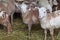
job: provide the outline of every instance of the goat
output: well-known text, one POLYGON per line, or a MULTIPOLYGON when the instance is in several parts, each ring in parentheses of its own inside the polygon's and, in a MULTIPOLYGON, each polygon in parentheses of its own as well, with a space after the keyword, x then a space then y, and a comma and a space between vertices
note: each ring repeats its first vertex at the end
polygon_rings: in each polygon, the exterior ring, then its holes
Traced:
POLYGON ((53 0, 53 5, 57 6, 55 8, 56 11, 58 7, 57 8, 58 4, 57 0, 53 0))
POLYGON ((1 3, 6 7, 7 11, 11 17, 11 24, 13 24, 13 15, 15 11, 15 1, 13 0, 1 0, 0 3, 1 3))
POLYGON ((22 4, 19 5, 18 7, 20 8, 22 15, 22 19, 23 19, 23 21, 25 24, 28 24, 29 35, 30 35, 31 29, 33 23, 34 24, 38 22, 38 8, 34 7, 30 3, 25 3, 24 1, 22 4), (32 7, 31 7, 32 6, 32 7), (32 7, 33 7, 33 8, 32 7))
POLYGON ((60 15, 59 15, 59 11, 56 12, 56 11, 51 13, 47 13, 47 11, 46 11, 47 9, 44 7, 39 8, 39 19, 40 19, 40 24, 41 24, 41 26, 44 29, 44 33, 45 33, 45 40, 46 40, 47 37, 46 36, 47 36, 47 28, 49 30, 52 37, 52 40, 54 40, 53 33, 55 28, 56 29, 56 28, 60 28, 60 23, 59 23, 60 22, 60 15), (57 13, 58 13, 58 14, 57 13), (58 16, 57 16, 58 15, 58 16))
POLYGON ((10 34, 11 30, 11 24, 10 23, 8 14, 3 10, 0 10, 0 24, 4 25, 7 29, 8 34, 10 34))
POLYGON ((2 24, 7 27, 8 34, 10 34, 11 28, 11 26, 9 18, 10 14, 8 9, 6 3, 0 2, 0 15, 1 19, 0 20, 1 20, 1 24, 2 24))

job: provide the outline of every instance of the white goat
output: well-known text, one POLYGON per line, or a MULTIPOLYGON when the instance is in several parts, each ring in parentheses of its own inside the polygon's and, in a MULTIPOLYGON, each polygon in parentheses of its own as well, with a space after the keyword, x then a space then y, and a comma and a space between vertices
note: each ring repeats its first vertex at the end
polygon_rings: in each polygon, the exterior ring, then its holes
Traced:
POLYGON ((45 40, 46 40, 47 32, 47 28, 49 30, 52 37, 52 40, 54 40, 53 33, 55 28, 60 28, 60 22, 59 24, 60 20, 60 15, 58 16, 56 15, 57 13, 60 14, 58 13, 59 11, 56 12, 56 11, 52 13, 47 13, 46 8, 42 7, 43 8, 39 8, 39 17, 41 26, 44 30, 45 36, 45 40))

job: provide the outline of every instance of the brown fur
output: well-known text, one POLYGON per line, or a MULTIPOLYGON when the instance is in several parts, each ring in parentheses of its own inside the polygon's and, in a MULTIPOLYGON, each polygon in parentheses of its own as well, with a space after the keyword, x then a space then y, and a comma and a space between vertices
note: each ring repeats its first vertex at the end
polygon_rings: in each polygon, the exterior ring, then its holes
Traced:
POLYGON ((13 24, 13 15, 15 11, 15 0, 8 0, 6 1, 6 0, 2 3, 6 2, 7 3, 7 7, 6 5, 7 9, 7 13, 11 16, 11 24, 13 24))
POLYGON ((8 34, 10 34, 11 29, 11 25, 9 21, 9 17, 6 15, 9 15, 4 12, 5 13, 1 16, 3 17, 0 17, 0 24, 4 25, 7 29, 8 34))
POLYGON ((52 13, 48 13, 47 16, 49 19, 50 21, 51 18, 55 18, 56 17, 53 11, 52 13))
POLYGON ((9 17, 12 13, 13 15, 13 13, 15 9, 15 7, 13 3, 10 2, 12 1, 5 2, 7 1, 4 1, 0 2, 0 11, 6 11, 4 12, 7 13, 3 15, 3 18, 0 19, 1 22, 0 23, 7 27, 8 35, 10 33, 11 29, 11 25, 9 19, 9 17), (6 17, 6 14, 8 15, 8 17, 6 17), (4 16, 4 15, 5 15, 5 16, 4 16))
POLYGON ((28 11, 24 14, 22 15, 24 15, 23 19, 24 23, 27 22, 27 24, 30 23, 34 24, 37 23, 38 19, 38 15, 39 17, 38 13, 38 9, 33 8, 29 11, 28 11), (36 19, 34 20, 32 19, 33 15, 36 19), (27 19, 29 19, 28 23, 27 20, 27 19))

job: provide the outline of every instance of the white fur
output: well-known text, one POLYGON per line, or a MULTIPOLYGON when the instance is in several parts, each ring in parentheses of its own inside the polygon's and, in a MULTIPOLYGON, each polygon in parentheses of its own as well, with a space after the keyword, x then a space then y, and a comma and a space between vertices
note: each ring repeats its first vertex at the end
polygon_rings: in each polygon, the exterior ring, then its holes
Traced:
POLYGON ((54 11, 54 13, 59 13, 60 11, 60 10, 56 10, 58 11, 54 11))
POLYGON ((33 22, 36 22, 37 19, 33 14, 32 18, 33 22))
MULTIPOLYGON (((0 17, 4 17, 1 15, 3 15, 5 11, 1 11, 0 13, 0 17)), ((6 14, 7 19, 8 18, 8 14, 6 14)))
POLYGON ((23 3, 21 5, 21 11, 25 13, 27 12, 27 5, 23 3))
POLYGON ((54 12, 56 16, 60 15, 60 10, 56 10, 58 11, 54 11, 54 12))
POLYGON ((39 10, 39 18, 41 18, 45 16, 45 13, 43 13, 47 10, 46 9, 45 7, 38 8, 39 10))
POLYGON ((50 11, 51 14, 52 11, 52 5, 49 4, 48 0, 40 0, 39 5, 46 8, 50 11))
MULTIPOLYGON (((41 26, 44 29, 44 33, 45 33, 45 40, 47 39, 47 28, 50 31, 50 34, 52 36, 52 40, 54 40, 54 37, 53 37, 54 34, 53 32, 54 32, 54 29, 56 29, 56 28, 60 28, 60 15, 58 16, 55 15, 55 17, 50 17, 50 16, 49 17, 47 11, 44 12, 44 11, 42 11, 43 12, 43 14, 46 14, 47 15, 40 19, 40 24, 41 24, 41 26), (46 12, 46 13, 45 13, 46 12)), ((39 11, 40 13, 39 14, 41 13, 41 11, 39 11)), ((51 16, 53 16, 50 14, 51 16)), ((44 10, 45 8, 43 10, 44 10)), ((41 8, 40 8, 41 9, 41 8)))
POLYGON ((27 9, 30 11, 31 11, 31 8, 27 9))
POLYGON ((49 4, 48 3, 45 7, 50 11, 51 14, 52 11, 52 6, 49 4))
POLYGON ((1 18, 4 13, 4 11, 2 11, 0 12, 0 16, 1 18))
POLYGON ((60 16, 57 17, 50 20, 50 22, 51 26, 55 28, 59 28, 60 26, 60 16))
MULTIPOLYGON (((48 19, 47 16, 44 16, 44 18, 41 19, 40 21, 41 21, 41 26, 43 29, 49 29, 50 27, 51 29, 53 28, 54 30, 55 28, 59 28, 60 27, 60 16, 57 16, 55 18, 48 19)), ((39 17, 41 16, 41 14, 46 14, 47 15, 47 13, 46 10, 44 10, 45 8, 41 8, 39 9, 39 15, 40 15, 39 17), (43 12, 42 10, 44 10, 43 12), (44 11, 45 11, 45 12, 44 11)), ((57 11, 56 11, 57 12, 57 11)))

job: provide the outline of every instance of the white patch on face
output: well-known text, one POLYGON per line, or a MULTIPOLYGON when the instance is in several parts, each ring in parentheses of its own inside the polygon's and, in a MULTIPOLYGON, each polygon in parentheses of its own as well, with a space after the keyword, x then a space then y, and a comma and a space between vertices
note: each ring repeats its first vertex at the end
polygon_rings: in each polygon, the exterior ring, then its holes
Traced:
POLYGON ((47 12, 46 13, 46 8, 42 7, 37 9, 39 9, 39 18, 41 18, 45 16, 47 12))
POLYGON ((2 11, 0 12, 0 16, 1 18, 4 13, 4 11, 2 11))
POLYGON ((27 9, 27 5, 23 3, 21 5, 21 11, 25 13, 26 13, 27 9))

